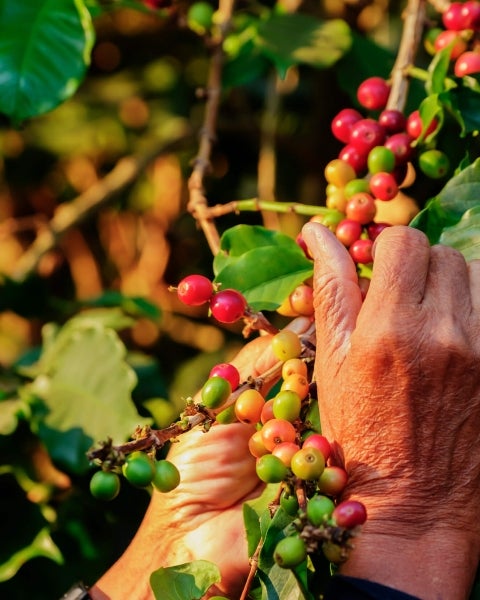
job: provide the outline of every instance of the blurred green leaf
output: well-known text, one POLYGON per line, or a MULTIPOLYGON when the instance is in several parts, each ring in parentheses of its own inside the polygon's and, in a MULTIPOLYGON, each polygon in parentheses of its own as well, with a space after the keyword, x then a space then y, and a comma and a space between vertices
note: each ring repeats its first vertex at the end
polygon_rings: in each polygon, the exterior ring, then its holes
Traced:
POLYGON ((45 353, 41 355, 37 368, 40 372, 32 383, 27 387, 27 391, 41 399, 45 406, 45 413, 38 416, 35 423, 37 432, 46 445, 53 459, 71 471, 77 473, 85 472, 89 466, 85 454, 93 443, 110 437, 118 444, 129 437, 137 425, 146 424, 149 420, 139 416, 131 399, 131 394, 136 382, 134 371, 128 365, 125 359, 126 349, 114 331, 92 323, 77 322, 66 324, 65 329, 60 331, 45 353))
POLYGON ((198 560, 186 564, 165 568, 161 568, 151 574, 150 582, 154 595, 157 600, 200 600, 211 585, 219 582, 221 578, 219 568, 214 564, 208 561, 202 560, 198 560))
POLYGON ((343 56, 349 49, 351 45, 351 38, 350 29, 346 22, 339 19, 335 19, 323 22, 311 16, 299 13, 283 14, 272 13, 270 17, 259 24, 257 36, 255 42, 265 56, 271 59, 282 77, 286 74, 287 69, 296 64, 305 64, 318 68, 326 68, 331 66, 343 56))
POLYGON ((28 0, 28 2, 19 2, 15 0, 4 0, 1 5, 0 18, 0 71, 2 75, 2 93, 0 97, 0 111, 10 117, 15 124, 49 111, 69 97, 76 91, 86 72, 95 35, 90 15, 82 0, 28 0))
POLYGON ((149 318, 156 321, 160 316, 161 312, 158 306, 144 297, 129 296, 125 295, 118 291, 114 290, 107 290, 100 296, 83 302, 83 306, 94 307, 110 307, 108 308, 119 307, 127 314, 136 317, 142 317, 149 318))

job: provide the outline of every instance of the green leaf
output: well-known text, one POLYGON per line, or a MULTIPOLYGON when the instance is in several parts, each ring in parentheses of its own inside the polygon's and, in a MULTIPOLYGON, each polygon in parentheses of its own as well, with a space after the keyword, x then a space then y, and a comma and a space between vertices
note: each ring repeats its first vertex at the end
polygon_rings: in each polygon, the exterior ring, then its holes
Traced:
POLYGON ((47 112, 68 98, 75 92, 83 78, 90 61, 90 55, 94 40, 94 31, 90 15, 82 0, 30 0, 24 2, 12 0, 3 2, 0 23, 0 71, 2 75, 2 93, 0 97, 0 111, 8 116, 17 124, 29 118, 47 112))
POLYGON ((479 93, 467 87, 459 87, 450 91, 448 99, 451 105, 451 111, 460 125, 462 130, 461 132, 462 136, 471 133, 476 132, 480 130, 480 97, 479 93))
POLYGON ((465 212, 479 204, 480 192, 480 158, 451 178, 437 196, 430 200, 425 207, 412 221, 410 225, 424 231, 432 244, 438 243, 444 228, 453 226, 460 220, 465 212))
POLYGON ((464 256, 467 261, 480 258, 480 205, 472 208, 465 212, 459 222, 455 225, 444 229, 441 234, 439 239, 439 243, 450 246, 459 250, 464 256))
POLYGON ((432 59, 428 69, 428 79, 425 85, 426 90, 428 94, 439 94, 454 85, 453 80, 449 86, 448 74, 450 66, 450 56, 451 48, 447 47, 436 53, 432 59))
POLYGON ((83 473, 89 468, 85 454, 94 442, 111 437, 115 443, 122 442, 129 437, 137 425, 142 425, 151 421, 139 416, 131 399, 131 394, 136 382, 135 374, 125 360, 126 350, 116 333, 111 329, 89 323, 77 321, 66 325, 41 357, 37 368, 41 371, 26 390, 43 401, 46 412, 37 416, 36 423, 37 432, 46 445, 53 460, 75 473, 83 473))
POLYGON ((44 557, 52 560, 59 564, 64 564, 63 556, 51 537, 49 529, 47 526, 39 532, 33 540, 31 544, 12 554, 7 561, 0 565, 0 582, 5 581, 13 577, 25 563, 34 558, 40 557, 44 557))
POLYGON ((268 572, 260 571, 258 574, 262 587, 262 600, 303 600, 305 597, 293 572, 289 569, 284 569, 275 564, 268 572))
POLYGON ((326 68, 331 66, 343 56, 349 49, 351 45, 351 36, 350 29, 345 21, 338 19, 323 22, 309 15, 297 13, 289 14, 273 14, 259 25, 256 43, 264 55, 271 59, 283 77, 290 66, 297 64, 305 64, 318 68, 326 68))
POLYGON ((278 484, 268 484, 265 488, 261 495, 257 498, 253 500, 245 502, 243 506, 243 514, 248 546, 248 557, 253 555, 262 537, 262 532, 261 523, 264 519, 265 515, 269 516, 269 511, 268 506, 278 494, 278 484))
POLYGON ((111 308, 118 307, 122 309, 126 314, 136 317, 142 317, 149 318, 153 320, 157 320, 161 314, 159 307, 145 298, 133 296, 127 296, 116 290, 108 290, 100 296, 83 302, 83 306, 90 307, 107 307, 111 308))
POLYGON ((422 121, 422 132, 415 142, 418 144, 424 142, 428 142, 434 138, 441 126, 443 121, 443 107, 439 100, 438 94, 431 94, 420 103, 419 111, 422 121), (433 132, 426 137, 425 133, 434 119, 438 120, 438 126, 433 132))
POLYGON ((18 424, 18 415, 28 409, 24 401, 19 399, 9 399, 0 401, 0 435, 9 435, 14 432, 18 424))
POLYGON ((151 574, 150 578, 150 582, 154 595, 157 600, 200 600, 204 595, 210 586, 220 581, 221 577, 219 569, 215 564, 204 560, 198 560, 193 562, 166 568, 161 568, 151 574))
POLYGON ((267 527, 263 534, 264 539, 259 558, 259 568, 265 571, 271 568, 275 563, 273 557, 275 548, 278 542, 285 537, 285 528, 289 526, 293 518, 289 515, 280 507, 275 513, 273 517, 266 522, 267 527))

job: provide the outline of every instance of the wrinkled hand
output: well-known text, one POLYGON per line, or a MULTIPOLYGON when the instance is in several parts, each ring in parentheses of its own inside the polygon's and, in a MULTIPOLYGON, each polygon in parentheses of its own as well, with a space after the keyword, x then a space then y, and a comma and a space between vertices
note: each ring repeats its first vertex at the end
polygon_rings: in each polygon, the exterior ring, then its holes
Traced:
MULTIPOLYGON (((388 227, 376 241, 373 274, 369 289, 363 304, 354 266, 347 252, 323 226, 306 225, 303 235, 315 259, 315 286, 317 346, 316 373, 323 433, 335 443, 337 461, 344 464, 350 477, 346 495, 362 500, 366 504, 369 516, 352 563, 346 561, 345 572, 367 577, 365 560, 380 560, 383 542, 388 537, 396 544, 398 556, 409 551, 408 540, 429 539, 428 553, 441 563, 442 547, 453 542, 453 551, 466 560, 465 568, 474 569, 479 557, 480 523, 478 516, 478 492, 480 485, 480 306, 480 260, 467 265, 460 252, 445 246, 430 246, 426 237, 419 231, 405 227, 388 227)), ((424 562, 422 543, 410 548, 416 561, 424 562)), ((445 588, 438 597, 426 592, 421 597, 457 598, 445 588)), ((384 572, 398 568, 383 565, 384 572)))

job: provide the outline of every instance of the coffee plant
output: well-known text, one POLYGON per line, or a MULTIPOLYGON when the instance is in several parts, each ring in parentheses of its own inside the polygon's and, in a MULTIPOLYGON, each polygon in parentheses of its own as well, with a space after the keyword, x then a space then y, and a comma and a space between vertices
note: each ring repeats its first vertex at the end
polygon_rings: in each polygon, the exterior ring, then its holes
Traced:
MULTIPOLYGON (((0 593, 10 598, 59 596, 77 578, 94 580, 121 554, 138 525, 151 493, 169 493, 181 485, 182 474, 168 458, 168 445, 193 428, 228 427, 233 421, 256 427, 245 450, 254 457, 263 495, 244 504, 244 516, 251 570, 240 598, 313 600, 321 597, 327 579, 347 557, 368 516, 363 504, 340 498, 349 474, 332 462, 330 442, 322 435, 313 374, 316 341, 313 326, 300 337, 287 327, 293 318, 313 318, 312 259, 300 231, 308 219, 330 228, 355 261, 362 293, 368 294, 374 240, 385 228, 399 223, 422 229, 431 241, 458 248, 468 260, 479 257, 480 1, 412 0, 391 7, 379 2, 312 3, 282 0, 265 2, 146 0, 1 0, 0 5, 1 126, 0 331, 5 347, 0 353, 0 482, 6 522, 0 558, 0 593), (229 359, 237 348, 260 332, 270 334, 275 363, 268 372, 242 379, 229 359)), ((201 599, 219 579, 219 567, 204 560, 157 570, 151 574, 152 593, 163 600, 201 599)), ((473 589, 472 598, 480 598, 480 586, 473 589)))

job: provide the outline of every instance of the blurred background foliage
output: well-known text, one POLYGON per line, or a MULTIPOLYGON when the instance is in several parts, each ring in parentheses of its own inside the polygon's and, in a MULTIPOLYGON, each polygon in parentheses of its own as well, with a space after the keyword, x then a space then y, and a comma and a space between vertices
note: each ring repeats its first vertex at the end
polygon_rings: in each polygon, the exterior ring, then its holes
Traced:
MULTIPOLYGON (((205 108, 204 88, 209 67, 209 49, 203 37, 187 26, 188 2, 92 1, 86 3, 94 18, 96 36, 88 74, 73 97, 47 113, 13 128, 5 117, 0 126, 0 272, 4 277, 0 290, 0 442, 0 506, 3 517, 0 557, 0 597, 12 599, 55 600, 79 577, 91 584, 122 552, 138 526, 148 502, 148 493, 125 485, 116 501, 105 505, 93 499, 88 492, 89 472, 66 468, 50 454, 45 441, 15 407, 16 424, 8 425, 13 410, 7 401, 18 401, 18 382, 39 357, 48 322, 62 325, 84 308, 117 307, 128 320, 113 326, 127 350, 126 360, 138 379, 131 395, 138 413, 159 427, 169 425, 183 406, 185 397, 197 391, 214 363, 227 360, 242 344, 241 325, 223 326, 209 319, 204 307, 186 307, 168 289, 190 272, 212 276, 212 255, 201 231, 188 211, 188 179, 197 150, 205 108), (49 228, 84 198, 103 198, 52 241, 49 228), (38 252, 34 241, 45 240, 47 251, 38 252), (105 181, 112 183, 114 194, 105 192, 105 181)), ((296 0, 279 0, 283 10, 297 11, 324 19, 344 19, 354 32, 354 47, 332 67, 321 69, 304 63, 293 66, 282 80, 262 57, 246 63, 227 62, 211 166, 205 185, 210 204, 258 196, 323 205, 325 195, 324 166, 340 149, 330 132, 330 120, 342 106, 351 106, 354 87, 369 74, 387 75, 392 65, 400 34, 402 4, 386 0, 307 0, 300 6, 296 0)), ((237 223, 262 223, 263 214, 253 213, 220 217, 216 223, 220 232, 237 223)), ((291 213, 274 218, 269 224, 295 236, 304 219, 291 213)), ((236 18, 258 17, 274 3, 238 2, 236 18)))

